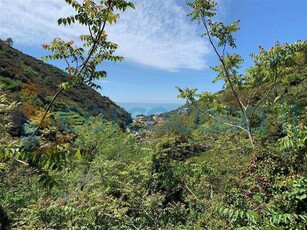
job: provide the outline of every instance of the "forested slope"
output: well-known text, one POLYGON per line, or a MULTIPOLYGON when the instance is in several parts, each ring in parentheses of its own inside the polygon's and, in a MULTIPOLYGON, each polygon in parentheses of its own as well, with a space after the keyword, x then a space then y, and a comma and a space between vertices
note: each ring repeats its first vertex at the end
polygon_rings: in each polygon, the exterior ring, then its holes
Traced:
POLYGON ((258 76, 270 73, 266 62, 259 60, 246 73, 245 83, 238 90, 238 94, 246 101, 252 95, 252 104, 259 105, 254 117, 250 117, 254 139, 254 147, 250 142, 245 131, 239 128, 243 121, 229 88, 215 94, 203 93, 199 100, 192 101, 190 105, 193 110, 190 114, 172 115, 163 123, 148 131, 149 138, 140 144, 130 133, 124 133, 116 126, 97 117, 92 117, 83 125, 77 125, 73 128, 77 138, 66 141, 56 139, 56 149, 53 143, 41 145, 45 141, 44 137, 37 137, 37 145, 19 148, 20 153, 15 155, 8 150, 3 153, 11 153, 16 158, 11 158, 9 154, 2 155, 0 164, 1 168, 0 180, 1 222, 3 228, 46 229, 80 228, 95 229, 305 229, 307 222, 307 208, 306 111, 306 41, 293 44, 278 45, 262 53, 267 56, 273 53, 276 57, 284 57, 284 50, 294 47, 290 55, 286 55, 287 62, 278 65, 278 79, 261 81, 251 80, 250 73, 258 76), (260 105, 260 100, 267 92, 271 92, 260 105), (42 165, 48 171, 43 171, 37 167, 42 165))
POLYGON ((217 73, 215 81, 223 80, 224 89, 218 93, 200 92, 196 89, 178 88, 180 98, 186 99, 189 107, 181 113, 171 112, 167 119, 161 119, 153 128, 145 129, 141 127, 145 122, 136 123, 136 127, 143 132, 138 139, 133 134, 121 129, 130 116, 112 102, 86 87, 76 87, 82 83, 94 87, 97 80, 106 77, 106 72, 97 67, 103 62, 124 60, 116 52, 118 45, 109 41, 106 28, 117 22, 122 12, 129 8, 135 8, 133 3, 123 0, 85 1, 65 0, 74 9, 75 14, 58 20, 58 24, 65 26, 76 23, 88 27, 88 34, 79 36, 79 42, 67 41, 57 38, 42 47, 52 52, 46 59, 66 61, 68 75, 57 69, 34 59, 0 42, 0 78, 5 88, 0 87, 0 229, 208 229, 305 230, 307 225, 307 89, 307 41, 299 41, 288 44, 277 43, 268 49, 259 46, 259 52, 252 54, 253 65, 244 71, 240 70, 244 60, 236 51, 237 46, 234 33, 239 30, 239 19, 227 25, 219 20, 217 4, 214 0, 202 0, 188 1, 190 19, 199 23, 218 60, 217 66, 210 67, 217 73), (23 135, 12 132, 12 120, 22 116, 26 119, 19 124, 23 135), (60 94, 47 115, 44 110, 56 90, 60 94), (116 125, 112 116, 113 111, 119 119, 116 125), (45 119, 40 123, 42 114, 46 114, 45 119))
MULTIPOLYGON (((6 90, 10 99, 22 102, 20 109, 23 116, 26 119, 37 116, 37 111, 43 111, 46 106, 52 99, 60 84, 66 81, 67 75, 65 72, 51 65, 45 63, 21 52, 7 45, 4 41, 0 40, 0 83, 4 85, 4 90, 6 90), (32 106, 32 111, 29 110, 32 106)), ((63 92, 55 102, 52 108, 52 112, 76 112, 82 116, 102 114, 106 119, 116 121, 122 128, 131 121, 131 116, 107 97, 101 95, 90 87, 83 85, 63 92)))

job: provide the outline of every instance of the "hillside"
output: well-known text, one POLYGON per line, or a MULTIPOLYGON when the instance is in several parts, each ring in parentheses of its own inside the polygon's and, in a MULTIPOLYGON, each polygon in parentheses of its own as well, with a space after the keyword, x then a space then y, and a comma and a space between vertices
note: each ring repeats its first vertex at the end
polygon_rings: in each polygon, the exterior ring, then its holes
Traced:
MULTIPOLYGON (((7 45, 4 41, 0 40, 0 83, 4 85, 4 90, 6 90, 10 99, 22 102, 21 109, 23 117, 26 113, 23 107, 31 105, 35 107, 35 109, 44 108, 51 100, 58 89, 58 86, 63 82, 67 76, 65 72, 51 65, 45 63, 21 52, 7 45)), ((116 121, 122 128, 131 121, 131 115, 107 97, 101 95, 97 92, 86 85, 70 89, 62 93, 55 102, 52 108, 52 112, 75 112, 82 116, 102 114, 106 119, 116 121)))
MULTIPOLYGON (((214 50, 217 66, 210 66, 216 75, 213 82, 223 81, 223 89, 218 92, 197 91, 203 87, 191 78, 198 78, 198 72, 189 69, 187 64, 180 62, 180 67, 187 68, 178 75, 189 77, 186 82, 178 78, 178 97, 186 100, 186 104, 168 113, 148 116, 138 114, 130 124, 131 116, 110 100, 85 86, 66 91, 65 88, 83 83, 92 86, 98 80, 106 76, 105 72, 97 70, 101 63, 122 61, 123 57, 116 56, 118 45, 109 40, 109 27, 116 23, 122 12, 129 8, 137 8, 130 2, 123 0, 96 1, 92 0, 65 0, 76 11, 76 15, 58 19, 58 24, 66 26, 74 23, 88 27, 88 34, 79 36, 82 46, 76 48, 73 41, 53 40, 51 44, 42 46, 53 53, 47 60, 66 60, 68 76, 62 71, 11 48, 13 42, 11 38, 0 44, 0 230, 21 229, 49 229, 186 230, 306 230, 307 223, 307 39, 291 43, 277 43, 269 49, 253 31, 247 32, 248 37, 240 49, 249 52, 262 43, 257 52, 250 54, 253 63, 250 67, 242 69, 251 61, 244 62, 245 54, 236 54, 237 43, 233 34, 239 30, 239 19, 227 25, 220 21, 218 1, 210 0, 191 0, 186 3, 191 10, 190 19, 199 23, 202 28, 206 51, 210 46, 214 50), (56 103, 49 109, 59 93, 56 103)), ((186 43, 182 38, 187 33, 178 33, 177 26, 174 30, 181 42, 176 45, 166 31, 159 33, 160 23, 174 26, 168 20, 175 15, 182 17, 187 13, 174 3, 159 6, 157 14, 152 12, 154 4, 149 4, 149 12, 141 5, 142 17, 131 16, 136 25, 128 21, 120 24, 119 36, 130 44, 126 47, 138 57, 142 55, 137 48, 131 49, 130 43, 137 42, 139 47, 146 48, 144 59, 150 63, 158 60, 166 66, 167 61, 175 62, 172 55, 158 59, 147 45, 154 41, 148 30, 139 30, 140 20, 155 17, 152 29, 157 37, 165 37, 179 52, 186 43), (135 27, 139 32, 137 36, 144 35, 146 39, 134 39, 130 35, 135 27), (176 8, 168 17, 162 9, 176 8), (122 29, 124 24, 129 27, 129 33, 122 29)), ((125 76, 120 93, 114 88, 113 93, 119 96, 148 98, 145 93, 153 92, 150 98, 168 98, 172 92, 166 90, 167 75, 158 69, 147 75, 143 74, 138 62, 135 73, 130 64, 121 66, 120 73, 125 76), (154 82, 160 87, 155 90, 154 82)), ((253 23, 249 25, 263 34, 255 23, 262 27, 277 24, 268 20, 274 16, 270 13, 264 23, 257 17, 273 11, 262 6, 255 11, 256 4, 252 4, 248 16, 253 23)), ((23 3, 17 6, 30 17, 35 12, 48 12, 36 8, 24 10, 23 3)), ((167 54, 168 43, 155 47, 159 52, 167 54)), ((194 55, 200 57, 192 48, 188 50, 190 62, 194 55)), ((271 38, 265 37, 268 43, 280 37, 270 33, 271 38)), ((175 24, 185 28, 185 23, 176 20, 175 24)), ((294 32, 295 28, 286 25, 286 31, 294 32)), ((195 27, 190 27, 189 32, 201 32, 195 27)), ((199 50, 201 44, 193 39, 199 50)), ((231 9, 236 10, 239 5, 233 5, 231 9)), ((201 72, 205 82, 206 72, 201 72)), ((129 60, 129 52, 123 55, 129 60)), ((61 30, 63 36, 67 31, 61 30)))

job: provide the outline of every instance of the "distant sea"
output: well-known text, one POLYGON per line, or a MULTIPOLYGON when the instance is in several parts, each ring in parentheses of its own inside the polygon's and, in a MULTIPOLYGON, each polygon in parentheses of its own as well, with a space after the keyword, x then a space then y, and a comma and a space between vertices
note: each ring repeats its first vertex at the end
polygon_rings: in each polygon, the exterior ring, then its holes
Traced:
POLYGON ((155 114, 159 114, 172 111, 173 110, 178 108, 184 104, 174 103, 150 103, 130 102, 117 102, 117 104, 123 108, 128 112, 131 113, 132 117, 135 117, 140 114, 146 115, 146 116, 155 114))

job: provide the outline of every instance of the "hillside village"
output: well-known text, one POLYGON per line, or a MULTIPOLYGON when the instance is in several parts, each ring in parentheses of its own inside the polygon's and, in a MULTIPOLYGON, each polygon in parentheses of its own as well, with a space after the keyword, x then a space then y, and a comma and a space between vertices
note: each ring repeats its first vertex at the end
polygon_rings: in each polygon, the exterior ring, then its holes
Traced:
MULTIPOLYGON (((163 124, 168 120, 170 115, 167 113, 163 114, 146 115, 140 114, 136 116, 136 117, 132 119, 132 123, 127 126, 126 130, 127 132, 132 133, 134 137, 135 137, 141 142, 143 142, 149 139, 150 134, 152 130, 153 129, 157 126, 163 124)), ((190 115, 192 110, 191 109, 186 107, 181 107, 183 108, 179 108, 176 110, 172 112, 179 116, 188 116, 190 115)))

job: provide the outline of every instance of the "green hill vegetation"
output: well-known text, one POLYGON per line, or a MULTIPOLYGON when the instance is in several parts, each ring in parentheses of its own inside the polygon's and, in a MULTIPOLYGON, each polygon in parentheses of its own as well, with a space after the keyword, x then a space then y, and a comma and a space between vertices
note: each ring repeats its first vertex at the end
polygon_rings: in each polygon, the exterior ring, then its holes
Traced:
MULTIPOLYGON (((223 79, 225 83, 224 89, 217 93, 197 93, 197 89, 179 89, 180 97, 187 99, 189 111, 181 113, 177 111, 169 113, 167 119, 147 131, 148 138, 140 142, 130 133, 123 131, 118 124, 107 120, 95 113, 85 119, 84 114, 92 110, 79 104, 81 110, 63 111, 70 103, 77 103, 66 91, 48 117, 36 134, 35 118, 24 124, 22 137, 11 136, 10 131, 13 111, 24 96, 31 99, 32 91, 24 88, 11 75, 9 68, 20 69, 19 76, 26 76, 26 70, 20 68, 23 62, 16 60, 5 68, 1 65, 3 78, 7 81, 0 94, 0 150, 0 228, 5 229, 230 229, 305 229, 307 225, 307 134, 306 119, 307 96, 307 41, 298 41, 292 44, 277 44, 268 50, 261 48, 258 54, 253 54, 254 64, 242 74, 237 71, 242 59, 236 54, 220 56, 221 65, 213 68, 217 73, 217 80, 223 79)), ((237 28, 237 22, 228 26, 204 20, 207 33, 220 43, 222 51, 224 43, 235 47, 232 34, 237 28)), ((190 17, 194 19, 214 16, 214 5, 212 1, 196 1, 191 6, 194 10, 190 17)), ((36 71, 33 82, 41 82, 45 75, 53 73, 36 71)), ((2 44, 1 53, 16 54, 16 50, 2 44)), ((44 97, 33 97, 33 101, 39 106, 44 97)), ((26 66, 34 66, 33 62, 46 66, 33 58, 26 66)), ((45 91, 50 90, 44 83, 45 91)), ((58 69, 48 66, 58 73, 58 69)), ((3 58, 4 62, 11 59, 3 58)))
MULTIPOLYGON (((20 112, 17 116, 21 116, 21 120, 32 120, 38 117, 40 112, 44 111, 45 107, 52 99, 57 90, 59 85, 66 81, 67 73, 51 65, 47 64, 28 55, 24 54, 8 45, 5 41, 0 40, 0 81, 9 98, 22 103, 19 108, 20 112)), ((94 115, 102 114, 106 119, 116 121, 122 127, 131 122, 131 116, 107 97, 99 95, 99 93, 87 86, 77 86, 79 87, 69 89, 59 96, 53 106, 52 111, 56 117, 60 111, 63 116, 67 116, 72 113, 77 113, 84 117, 88 117, 93 114, 94 115)))

